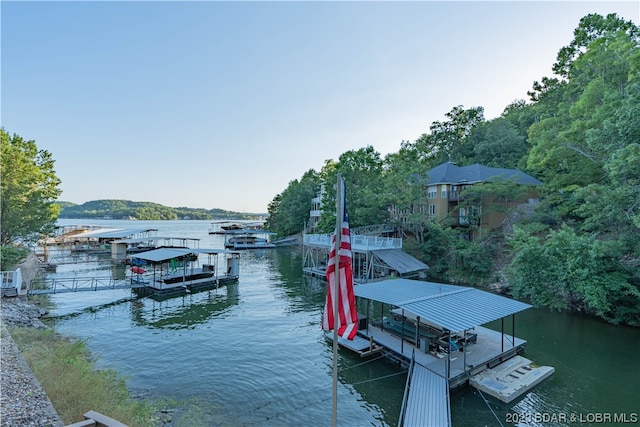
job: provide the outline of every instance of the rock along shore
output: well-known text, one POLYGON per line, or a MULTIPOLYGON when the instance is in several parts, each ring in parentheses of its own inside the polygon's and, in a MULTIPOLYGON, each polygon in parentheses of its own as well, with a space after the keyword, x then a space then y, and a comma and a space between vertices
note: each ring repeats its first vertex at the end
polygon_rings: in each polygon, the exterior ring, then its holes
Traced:
POLYGON ((0 315, 2 332, 0 338, 1 350, 0 357, 1 361, 0 372, 0 426, 13 427, 31 426, 38 427, 61 427, 63 424, 45 392, 39 382, 34 376, 16 346, 5 326, 12 326, 46 328, 39 318, 46 313, 40 308, 16 298, 3 298, 0 307, 0 315))

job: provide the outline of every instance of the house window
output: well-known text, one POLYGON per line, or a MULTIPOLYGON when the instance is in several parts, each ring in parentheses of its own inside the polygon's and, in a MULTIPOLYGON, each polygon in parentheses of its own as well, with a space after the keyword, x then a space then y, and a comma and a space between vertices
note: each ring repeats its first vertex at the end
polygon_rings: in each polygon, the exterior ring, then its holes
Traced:
POLYGON ((447 197, 447 187, 445 186, 443 186, 441 192, 441 198, 446 199, 447 197))
POLYGON ((431 215, 435 215, 436 213, 435 205, 433 204, 429 204, 429 214, 431 215))
POLYGON ((464 208, 460 208, 458 218, 459 216, 459 224, 463 225, 467 225, 469 224, 469 220, 467 212, 468 211, 464 208))
POLYGON ((428 198, 436 198, 437 196, 437 187, 435 186, 429 186, 428 189, 428 198))

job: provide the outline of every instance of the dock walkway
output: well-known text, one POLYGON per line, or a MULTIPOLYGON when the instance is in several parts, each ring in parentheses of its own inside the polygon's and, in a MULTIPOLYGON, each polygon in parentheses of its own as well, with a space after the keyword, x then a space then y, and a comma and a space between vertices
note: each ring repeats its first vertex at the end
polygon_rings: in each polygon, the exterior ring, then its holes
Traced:
POLYGON ((449 390, 448 383, 446 378, 436 373, 417 363, 414 363, 410 375, 410 380, 407 391, 405 410, 402 419, 402 425, 411 426, 451 426, 451 419, 449 399, 449 390))

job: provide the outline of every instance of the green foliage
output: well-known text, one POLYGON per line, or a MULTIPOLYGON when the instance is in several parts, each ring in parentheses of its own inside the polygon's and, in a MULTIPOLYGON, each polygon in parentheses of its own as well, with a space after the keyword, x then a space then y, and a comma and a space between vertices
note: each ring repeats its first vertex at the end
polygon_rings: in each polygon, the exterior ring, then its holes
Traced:
MULTIPOLYGON (((461 194, 462 200, 459 206, 467 208, 473 214, 473 207, 479 206, 483 206, 484 213, 491 211, 501 212, 506 213, 512 209, 516 201, 522 200, 530 189, 528 186, 518 184, 514 179, 507 179, 502 181, 488 182, 479 183, 479 184, 467 187, 461 194)), ((471 222, 479 220, 479 218, 470 218, 471 222)))
POLYGON ((52 202, 62 193, 59 187, 60 181, 55 174, 52 154, 45 150, 39 150, 34 141, 27 141, 15 134, 11 136, 2 128, 0 128, 1 152, 1 177, 0 186, 1 190, 0 211, 0 244, 37 242, 43 235, 51 235, 55 227, 55 223, 60 208, 52 202))
POLYGON ((579 234, 573 229, 565 225, 557 231, 552 230, 542 239, 536 238, 518 228, 509 241, 513 259, 507 273, 515 297, 529 299, 535 305, 583 312, 601 317, 613 323, 626 323, 640 326, 640 314, 636 311, 640 304, 640 289, 629 282, 629 272, 619 261, 620 248, 617 242, 598 240, 594 234, 579 234))
POLYGON ((560 49, 557 57, 557 61, 553 66, 553 71, 557 74, 564 77, 571 77, 573 69, 573 63, 580 58, 593 43, 605 39, 609 34, 621 32, 627 35, 629 38, 637 40, 640 32, 633 22, 620 19, 616 14, 610 14, 605 17, 598 14, 589 14, 581 19, 578 26, 574 31, 574 38, 570 44, 560 49))
POLYGON ((98 200, 87 202, 81 205, 72 204, 65 202, 61 203, 62 208, 59 218, 96 219, 112 218, 117 219, 125 219, 134 218, 140 220, 167 220, 188 219, 199 220, 222 219, 256 219, 264 214, 255 214, 227 211, 220 209, 214 209, 210 210, 184 207, 173 208, 150 202, 137 202, 125 200, 98 200))
POLYGON ((420 154, 414 145, 404 141, 399 152, 389 154, 384 161, 383 193, 385 202, 389 208, 393 209, 395 214, 408 218, 408 222, 394 225, 399 228, 412 233, 420 243, 424 241, 424 228, 428 222, 428 218, 424 213, 426 209, 426 180, 420 172, 420 154))
POLYGON ((384 223, 388 218, 388 195, 380 191, 384 187, 383 180, 383 162, 378 152, 370 146, 357 150, 351 150, 342 154, 337 163, 327 162, 320 174, 325 185, 326 197, 323 197, 323 209, 319 227, 326 232, 332 232, 335 228, 335 187, 337 180, 337 174, 341 173, 345 181, 347 200, 347 207, 351 226, 354 227, 384 223))
POLYGON ((268 208, 269 216, 265 224, 267 229, 276 233, 281 236, 289 236, 301 232, 304 228, 306 222, 309 218, 309 214, 311 207, 311 201, 317 194, 320 188, 321 182, 319 175, 314 170, 310 170, 305 173, 300 181, 296 180, 291 181, 285 190, 272 200, 268 208))
POLYGON ((416 146, 425 159, 430 159, 433 166, 440 164, 447 161, 454 161, 461 164, 467 162, 472 155, 473 147, 467 140, 473 128, 484 121, 484 111, 483 107, 473 107, 469 109, 464 109, 463 105, 458 105, 449 112, 444 115, 449 119, 443 122, 436 121, 431 124, 429 134, 423 134, 416 142, 416 146))
POLYGON ((405 239, 404 250, 416 257, 423 260, 429 267, 429 279, 439 282, 451 282, 475 285, 485 284, 491 276, 493 264, 492 257, 494 250, 488 239, 470 241, 462 238, 457 231, 434 222, 428 222, 423 225, 423 240, 420 242, 414 239, 405 239))
POLYGON ((4 245, 0 247, 0 271, 8 271, 13 269, 14 267, 25 259, 29 253, 29 249, 22 247, 11 245, 4 245))
POLYGON ((526 142, 526 131, 519 130, 515 124, 505 118, 496 118, 498 119, 483 123, 475 127, 471 132, 468 141, 472 147, 473 145, 474 163, 478 163, 486 166, 517 169, 521 160, 527 153, 529 147, 526 142))

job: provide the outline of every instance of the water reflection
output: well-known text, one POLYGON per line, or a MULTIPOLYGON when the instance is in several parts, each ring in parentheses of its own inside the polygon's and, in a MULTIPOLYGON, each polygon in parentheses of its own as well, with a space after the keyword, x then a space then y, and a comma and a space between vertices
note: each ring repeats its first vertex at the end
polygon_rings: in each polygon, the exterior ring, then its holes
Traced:
POLYGON ((231 284, 225 287, 194 293, 190 293, 163 299, 151 298, 141 298, 133 301, 130 306, 131 318, 136 326, 142 326, 153 329, 190 329, 199 324, 205 324, 211 319, 217 317, 224 317, 230 307, 239 303, 238 284, 231 284))
POLYGON ((125 264, 121 263, 112 263, 111 268, 111 273, 114 280, 126 280, 127 267, 125 264))
POLYGON ((290 301, 289 311, 293 313, 297 312, 321 310, 323 308, 326 296, 326 281, 321 279, 300 274, 302 263, 302 254, 300 248, 280 248, 273 252, 273 256, 270 261, 273 266, 273 271, 277 271, 279 274, 277 278, 276 286, 284 291, 285 294, 290 301))

